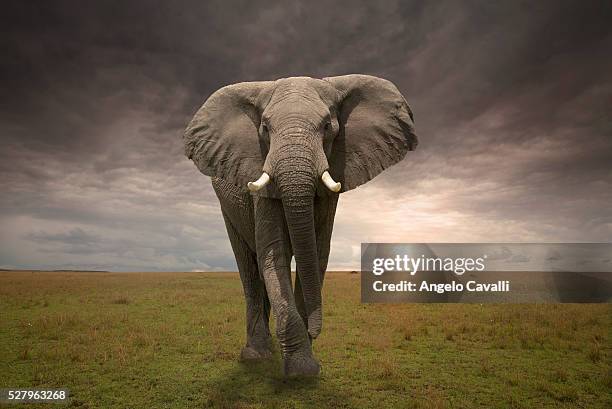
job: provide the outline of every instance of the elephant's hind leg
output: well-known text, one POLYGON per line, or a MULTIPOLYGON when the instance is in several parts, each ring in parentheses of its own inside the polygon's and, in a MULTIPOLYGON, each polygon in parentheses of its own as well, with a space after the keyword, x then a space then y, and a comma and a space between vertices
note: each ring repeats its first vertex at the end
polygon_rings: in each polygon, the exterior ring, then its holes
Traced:
POLYGON ((240 359, 247 360, 265 359, 271 357, 271 339, 269 327, 270 304, 264 283, 259 274, 256 255, 250 248, 234 227, 228 217, 224 214, 225 223, 241 277, 246 303, 246 325, 247 339, 246 346, 242 349, 240 359))

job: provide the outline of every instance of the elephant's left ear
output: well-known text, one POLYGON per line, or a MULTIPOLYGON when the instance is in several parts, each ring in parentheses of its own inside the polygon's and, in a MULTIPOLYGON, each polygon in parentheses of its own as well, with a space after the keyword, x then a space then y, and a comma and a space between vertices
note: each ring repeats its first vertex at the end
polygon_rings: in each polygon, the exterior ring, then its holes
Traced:
POLYGON ((342 191, 347 191, 367 182, 384 170, 403 159, 407 151, 415 149, 417 143, 411 110, 398 89, 390 81, 367 75, 347 75, 342 76, 323 78, 339 91, 338 118, 340 128, 335 140, 329 162, 331 176, 342 184, 342 191))
POLYGON ((193 160, 203 174, 223 179, 246 190, 247 182, 257 180, 261 175, 267 147, 260 140, 258 132, 261 112, 269 97, 273 82, 244 82, 223 87, 211 95, 195 115, 187 127, 183 136, 186 156, 193 160))

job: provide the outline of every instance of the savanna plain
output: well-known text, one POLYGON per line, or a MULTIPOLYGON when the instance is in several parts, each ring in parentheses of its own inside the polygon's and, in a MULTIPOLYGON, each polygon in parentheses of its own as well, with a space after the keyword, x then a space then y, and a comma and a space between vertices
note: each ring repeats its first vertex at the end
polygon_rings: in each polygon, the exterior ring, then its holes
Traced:
MULTIPOLYGON (((324 285, 324 330, 313 346, 323 368, 319 379, 283 379, 278 347, 272 360, 258 363, 238 363, 239 352, 245 341, 244 304, 240 280, 236 273, 112 273, 88 272, 0 272, 0 387, 68 388, 72 396, 69 407, 92 408, 370 408, 394 407, 401 408, 612 408, 612 371, 611 367, 612 307, 608 304, 523 304, 519 305, 439 304, 372 305, 360 304, 359 275, 346 272, 327 273, 324 285)), ((17 407, 51 407, 47 404, 21 404, 17 407)))

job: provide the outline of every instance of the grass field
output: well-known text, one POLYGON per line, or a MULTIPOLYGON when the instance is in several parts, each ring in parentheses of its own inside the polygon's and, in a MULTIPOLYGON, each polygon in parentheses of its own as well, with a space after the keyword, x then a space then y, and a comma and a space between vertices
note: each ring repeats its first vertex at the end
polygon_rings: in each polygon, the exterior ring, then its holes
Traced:
POLYGON ((95 408, 219 407, 226 408, 302 408, 417 407, 432 408, 557 407, 612 408, 612 372, 611 367, 612 305, 362 305, 359 301, 359 274, 328 273, 324 288, 324 329, 314 348, 323 368, 319 379, 283 380, 278 352, 272 361, 246 365, 236 360, 245 340, 243 294, 237 273, 110 273, 0 272, 0 387, 68 387, 73 395, 71 407, 95 408))

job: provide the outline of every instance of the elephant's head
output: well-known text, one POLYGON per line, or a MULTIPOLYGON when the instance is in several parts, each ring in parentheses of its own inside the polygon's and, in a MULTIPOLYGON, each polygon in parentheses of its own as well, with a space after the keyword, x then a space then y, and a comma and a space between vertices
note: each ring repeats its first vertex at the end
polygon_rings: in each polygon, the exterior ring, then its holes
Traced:
POLYGON ((414 132, 412 112, 401 94, 391 82, 367 75, 347 75, 321 79, 304 77, 288 78, 275 81, 239 83, 222 88, 213 94, 196 114, 184 133, 186 154, 204 174, 222 179, 261 195, 282 199, 298 270, 303 288, 306 308, 309 318, 309 331, 314 338, 320 329, 321 309, 321 292, 313 210, 313 200, 316 194, 334 194, 350 190, 370 180, 386 168, 398 162, 417 145, 417 138, 414 132))

